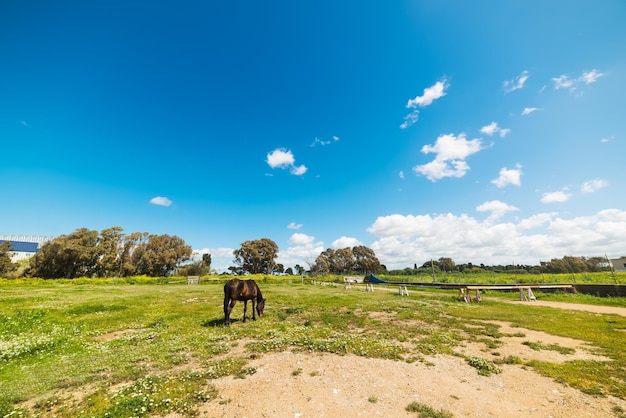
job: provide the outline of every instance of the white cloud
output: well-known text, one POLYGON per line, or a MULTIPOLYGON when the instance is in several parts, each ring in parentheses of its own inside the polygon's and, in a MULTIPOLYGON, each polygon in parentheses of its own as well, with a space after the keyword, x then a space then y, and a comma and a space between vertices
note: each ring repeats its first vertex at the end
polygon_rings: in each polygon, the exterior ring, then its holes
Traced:
POLYGON ((419 114, 419 110, 414 110, 414 111, 410 113, 404 117, 404 121, 400 126, 401 129, 405 129, 411 126, 418 121, 419 114))
POLYGON ((276 149, 267 155, 266 163, 272 168, 279 168, 283 169, 291 167, 290 172, 295 175, 301 175, 307 172, 307 168, 305 165, 295 166, 295 158, 290 150, 280 149, 276 149))
POLYGON ((605 138, 601 138, 600 141, 602 143, 606 143, 613 142, 615 140, 615 136, 614 135, 610 135, 612 136, 605 138))
POLYGON ((521 169, 521 165, 517 164, 515 169, 509 169, 505 167, 500 169, 499 176, 498 178, 491 181, 496 187, 501 188, 511 185, 520 186, 521 184, 521 175, 522 173, 521 169))
POLYGON ((173 202, 169 199, 166 197, 156 196, 150 200, 150 203, 155 205, 169 207, 173 202))
POLYGON ((435 159, 429 163, 422 165, 415 166, 413 169, 415 173, 423 175, 433 182, 440 179, 448 177, 460 178, 464 176, 470 168, 468 164, 463 160, 458 160, 448 161, 435 159))
POLYGON ((490 222, 498 219, 505 215, 508 212, 520 210, 516 207, 497 200, 485 202, 475 208, 479 212, 492 212, 487 219, 490 222))
POLYGON ((312 264, 322 251, 324 251, 324 243, 321 241, 316 242, 315 237, 301 233, 294 233, 289 240, 289 247, 285 250, 280 250, 276 261, 286 267, 294 267, 297 263, 303 267, 307 267, 307 264, 312 264))
POLYGON ((289 245, 308 245, 314 242, 315 237, 302 233, 295 233, 290 237, 289 241, 289 245))
POLYGON ((293 166, 290 171, 294 175, 298 175, 296 176, 302 175, 306 173, 308 169, 305 165, 302 165, 298 166, 293 166))
POLYGON ((581 191, 584 193, 592 193, 600 189, 604 188, 608 186, 608 181, 604 179, 595 179, 584 182, 581 187, 581 191))
POLYGON ((507 128, 503 129, 498 126, 497 122, 493 121, 495 122, 491 122, 489 125, 483 126, 480 130, 480 132, 489 136, 491 136, 499 132, 499 136, 503 138, 504 137, 508 134, 511 130, 507 128))
POLYGON ((521 220, 517 225, 517 229, 521 231, 534 229, 539 228, 550 223, 558 214, 557 212, 547 212, 545 213, 540 213, 521 220))
POLYGON ((522 115, 529 115, 534 112, 542 109, 540 109, 536 107, 527 107, 523 109, 522 115))
POLYGON ((399 269, 442 257, 449 257, 458 263, 466 262, 507 265, 512 263, 537 265, 539 261, 562 257, 566 255, 595 256, 607 253, 614 257, 623 255, 623 238, 626 234, 626 210, 608 209, 593 215, 569 219, 559 218, 556 213, 540 213, 518 221, 494 223, 493 219, 482 222, 468 215, 443 214, 437 215, 392 215, 379 217, 367 230, 378 239, 370 246, 382 263, 390 269, 399 269))
POLYGON ((356 246, 361 246, 365 245, 362 242, 355 238, 344 236, 343 236, 338 239, 332 242, 331 247, 335 249, 350 248, 352 248, 356 246))
POLYGON ((491 124, 484 126, 480 129, 480 132, 489 136, 491 136, 499 130, 499 128, 497 122, 492 122, 491 124))
POLYGON ((515 90, 523 88, 525 83, 529 77, 529 72, 525 70, 518 76, 512 80, 503 82, 503 87, 506 94, 515 90))
POLYGON ((337 136, 332 136, 332 139, 328 140, 325 139, 321 137, 315 137, 314 141, 312 142, 310 146, 313 147, 317 145, 321 145, 323 146, 328 145, 334 142, 339 141, 340 138, 337 136))
POLYGON ((292 165, 296 160, 291 152, 284 149, 275 149, 275 150, 267 154, 267 159, 266 161, 269 166, 273 168, 283 168, 292 165))
POLYGON ((446 89, 448 88, 448 84, 445 78, 441 81, 438 81, 432 86, 424 89, 424 94, 421 96, 417 96, 413 99, 408 100, 406 107, 409 108, 424 107, 428 106, 432 104, 434 100, 438 99, 446 95, 446 89))
POLYGON ((606 74, 602 73, 601 73, 594 69, 591 71, 587 72, 583 72, 583 74, 578 79, 586 84, 588 84, 595 83, 598 79, 606 74))
POLYGON ((21 123, 20 124, 25 127, 29 127, 29 125, 27 121, 23 120, 19 122, 21 123))
POLYGON ((234 249, 221 247, 222 248, 207 248, 197 249, 193 250, 191 260, 193 261, 197 261, 201 260, 203 254, 211 254, 211 270, 214 270, 220 273, 228 271, 228 267, 232 266, 234 257, 233 253, 234 249))
POLYGON ((404 179, 405 177, 404 171, 400 170, 398 174, 401 179, 404 179))
POLYGON ((267 158, 266 163, 272 168, 284 168, 291 165, 295 164, 295 159, 291 151, 283 149, 277 149, 267 154, 267 158))
POLYGON ((415 166, 413 169, 415 173, 425 175, 429 180, 434 181, 446 177, 463 177, 469 169, 469 165, 463 160, 482 149, 480 139, 467 140, 464 133, 460 133, 457 138, 452 134, 445 134, 438 137, 434 145, 425 145, 421 151, 426 154, 431 153, 436 153, 435 159, 432 162, 422 165, 415 166))
POLYGON ((295 222, 290 222, 288 226, 286 227, 289 229, 293 229, 297 230, 301 228, 304 225, 300 224, 296 224, 295 222))
POLYGON ((559 203, 566 202, 571 196, 571 194, 569 194, 564 191, 557 191, 553 192, 549 192, 543 193, 543 194, 540 200, 543 203, 559 203))
POLYGON ((568 76, 564 74, 558 77, 552 78, 556 90, 564 88, 569 89, 571 93, 576 90, 580 84, 590 84, 594 83, 601 77, 605 76, 605 74, 594 69, 587 72, 583 72, 581 76, 573 79, 568 76))
POLYGON ((446 95, 446 91, 449 85, 444 77, 443 81, 438 81, 432 86, 424 89, 424 92, 422 96, 417 96, 413 99, 409 99, 405 108, 414 109, 413 111, 405 116, 403 122, 400 126, 401 129, 405 129, 411 126, 419 120, 419 110, 415 109, 418 107, 425 107, 431 105, 436 100, 446 95))
POLYGON ((467 140, 464 133, 460 133, 457 138, 452 134, 445 134, 438 137, 434 145, 425 145, 422 149, 422 153, 437 153, 437 159, 446 160, 464 159, 481 150, 481 143, 480 139, 467 140))
POLYGON ((562 75, 560 76, 552 79, 554 83, 554 88, 558 90, 558 89, 565 88, 570 88, 574 85, 574 81, 570 79, 567 75, 562 75))

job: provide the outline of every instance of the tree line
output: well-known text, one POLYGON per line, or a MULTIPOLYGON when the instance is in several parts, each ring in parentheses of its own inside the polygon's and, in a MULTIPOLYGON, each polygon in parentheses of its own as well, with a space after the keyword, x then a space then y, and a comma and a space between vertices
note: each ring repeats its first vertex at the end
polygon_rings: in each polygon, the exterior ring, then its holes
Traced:
MULTIPOLYGON (((192 249, 180 238, 176 236, 151 234, 144 232, 125 233, 123 228, 117 226, 99 231, 81 228, 67 235, 62 235, 44 243, 36 254, 20 266, 11 263, 12 250, 10 242, 0 243, 0 277, 38 277, 46 279, 88 277, 126 277, 138 275, 161 277, 172 275, 205 275, 211 271, 211 254, 203 254, 201 260, 191 261, 192 249)), ((307 270, 299 264, 286 268, 276 261, 279 253, 278 245, 268 238, 243 242, 240 248, 233 251, 235 265, 228 268, 231 274, 273 274, 300 275, 307 270)), ((376 273, 384 269, 371 249, 363 246, 335 250, 330 248, 322 252, 310 266, 310 272, 318 274, 376 273)))
MULTIPOLYGON (((315 274, 329 274, 376 273, 381 271, 385 268, 380 263, 373 250, 363 246, 356 246, 352 248, 333 249, 329 248, 322 252, 310 266, 310 273, 315 274)), ((229 269, 236 274, 248 273, 255 274, 259 273, 266 274, 301 274, 306 271, 301 265, 295 265, 295 271, 291 268, 284 269, 284 266, 275 262, 278 255, 278 245, 270 239, 264 238, 259 240, 246 241, 241 244, 241 248, 234 251, 234 261, 236 265, 229 269)))
POLYGON ((565 256, 562 258, 555 258, 545 262, 541 261, 539 265, 522 265, 518 264, 502 265, 491 265, 467 263, 457 264, 450 258, 443 257, 436 260, 430 260, 419 266, 415 263, 413 268, 408 267, 404 269, 389 271, 389 274, 396 275, 426 275, 436 273, 482 273, 487 272, 517 274, 553 274, 576 273, 611 271, 611 267, 606 257, 587 257, 565 256))
MULTIPOLYGON (((123 228, 115 226, 99 232, 85 228, 81 228, 67 235, 62 235, 44 243, 39 251, 30 258, 28 267, 23 272, 24 276, 49 279, 56 278, 97 277, 124 277, 136 275, 144 275, 157 277, 170 275, 182 262, 190 259, 193 250, 182 239, 176 236, 151 234, 144 232, 124 233, 123 228)), ((0 262, 5 268, 4 274, 18 267, 6 265, 2 260, 10 259, 10 243, 5 242, 0 250, 0 262)))
MULTIPOLYGON (((43 244, 39 251, 21 266, 11 263, 11 242, 0 243, 0 276, 54 278, 97 277, 125 277, 139 275, 162 277, 174 274, 203 276, 211 271, 211 254, 203 254, 202 259, 190 262, 193 249, 177 236, 151 234, 144 232, 125 233, 123 228, 116 226, 100 231, 81 228, 68 235, 62 235, 43 244)), ((523 265, 494 266, 476 265, 471 263, 457 264, 450 258, 444 257, 400 270, 387 271, 386 267, 380 263, 373 250, 365 246, 355 246, 339 249, 329 248, 321 252, 313 262, 309 262, 309 272, 316 275, 339 274, 362 274, 386 272, 393 275, 419 275, 458 272, 462 273, 503 272, 514 274, 567 273, 577 273, 607 271, 612 269, 605 257, 579 257, 567 256, 541 263, 537 266, 523 265)), ((234 265, 228 268, 231 274, 302 274, 307 270, 299 265, 287 268, 276 262, 279 251, 278 245, 268 238, 243 242, 240 248, 233 251, 234 265)))

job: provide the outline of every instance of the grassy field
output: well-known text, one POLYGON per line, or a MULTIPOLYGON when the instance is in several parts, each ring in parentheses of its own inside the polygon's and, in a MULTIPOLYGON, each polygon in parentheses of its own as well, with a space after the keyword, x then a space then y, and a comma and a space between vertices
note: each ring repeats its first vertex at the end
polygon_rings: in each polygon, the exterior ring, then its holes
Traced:
POLYGON ((626 273, 622 272, 596 272, 557 274, 527 274, 491 273, 487 272, 475 273, 462 273, 458 272, 450 273, 443 273, 439 271, 434 276, 427 274, 415 276, 376 275, 385 281, 430 282, 460 284, 575 284, 626 284, 626 273))
MULTIPOLYGON (((199 285, 169 283, 164 279, 131 279, 52 281, 32 280, 10 281, 0 280, 0 416, 78 416, 117 417, 165 415, 173 412, 192 417, 203 402, 216 402, 217 389, 208 382, 220 376, 235 375, 243 378, 256 371, 247 364, 250 357, 274 350, 297 350, 360 355, 408 362, 427 361, 427 357, 439 354, 460 355, 456 348, 466 341, 477 341, 496 349, 504 334, 487 320, 509 321, 518 326, 587 341, 610 362, 578 361, 558 365, 536 361, 523 365, 587 393, 599 396, 613 395, 626 400, 626 317, 566 311, 523 304, 514 305, 486 300, 479 304, 465 304, 453 293, 412 291, 409 297, 400 297, 395 292, 346 290, 341 286, 314 286, 297 280, 257 279, 267 300, 266 314, 260 321, 241 323, 242 307, 240 302, 233 312, 233 326, 223 327, 223 279, 206 280, 199 285)), ((468 357, 467 362, 484 375, 498 372, 498 360, 468 357)), ((584 303, 602 303, 608 300, 586 295, 584 303)), ((558 295, 564 299, 581 303, 580 295, 558 295)), ((499 361, 515 362, 514 358, 499 361)))

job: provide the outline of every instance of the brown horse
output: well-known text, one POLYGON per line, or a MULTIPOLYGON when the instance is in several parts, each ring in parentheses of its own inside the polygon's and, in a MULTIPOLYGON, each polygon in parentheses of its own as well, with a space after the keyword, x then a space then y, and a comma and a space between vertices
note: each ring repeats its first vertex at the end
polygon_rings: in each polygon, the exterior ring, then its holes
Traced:
POLYGON ((246 322, 247 301, 252 300, 252 319, 256 321, 255 310, 255 303, 256 305, 256 311, 260 318, 263 314, 265 302, 260 289, 254 280, 245 280, 233 279, 226 282, 224 286, 224 313, 225 317, 224 324, 229 327, 230 323, 230 314, 234 306, 238 300, 244 302, 244 309, 243 322, 246 322))

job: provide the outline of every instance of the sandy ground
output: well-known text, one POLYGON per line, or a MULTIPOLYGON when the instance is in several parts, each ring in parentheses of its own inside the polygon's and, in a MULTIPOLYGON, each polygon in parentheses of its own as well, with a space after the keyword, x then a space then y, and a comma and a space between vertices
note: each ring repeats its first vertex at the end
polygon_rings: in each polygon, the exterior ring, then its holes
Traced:
MULTIPOLYGON (((406 412, 407 405, 415 402, 452 413, 456 417, 615 417, 614 407, 618 406, 626 411, 626 401, 614 398, 596 398, 539 375, 523 365, 501 365, 502 373, 483 377, 461 357, 438 356, 416 363, 327 354, 281 352, 266 354, 250 361, 249 366, 256 367, 256 373, 243 379, 228 377, 212 381, 219 390, 219 397, 205 404, 200 411, 201 417, 285 417, 296 418, 319 417, 388 417, 419 416, 414 412, 406 412)), ((519 328, 511 328, 509 324, 499 322, 503 333, 524 333, 523 337, 502 337, 504 345, 495 349, 501 356, 514 355, 525 361, 536 358, 552 362, 560 362, 578 359, 603 359, 593 355, 584 342, 519 328), (574 353, 565 355, 549 350, 535 351, 522 344, 523 340, 574 348, 574 353)), ((596 312, 600 314, 614 313, 626 316, 626 309, 554 303, 537 301, 525 303, 596 312)), ((490 359, 494 354, 483 345, 469 344, 457 350, 467 355, 490 359)))

